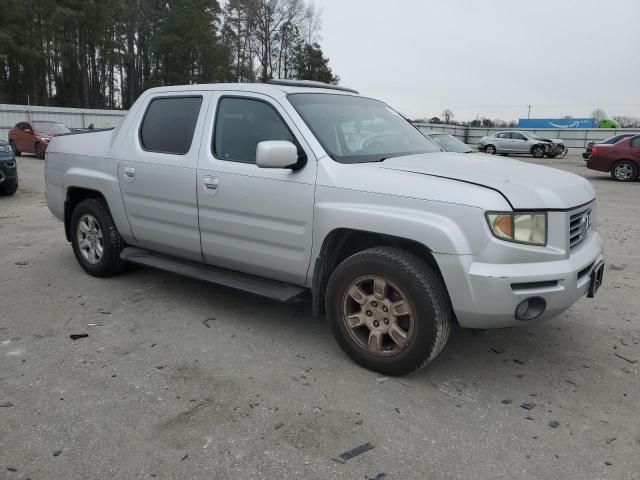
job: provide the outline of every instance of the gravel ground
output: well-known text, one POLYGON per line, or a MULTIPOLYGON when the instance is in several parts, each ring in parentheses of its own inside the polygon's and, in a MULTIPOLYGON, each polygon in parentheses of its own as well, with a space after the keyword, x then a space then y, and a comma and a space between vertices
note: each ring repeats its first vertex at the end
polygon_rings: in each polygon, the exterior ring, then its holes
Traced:
POLYGON ((383 378, 350 362, 337 347, 323 321, 312 317, 308 304, 283 305, 166 273, 138 268, 112 279, 94 279, 81 271, 64 236, 62 224, 50 215, 43 197, 42 161, 26 156, 18 159, 21 188, 15 196, 0 201, 0 479, 188 479, 239 478, 326 479, 330 478, 531 479, 640 479, 640 364, 628 362, 640 359, 640 291, 640 182, 621 184, 588 169, 575 153, 566 159, 543 162, 587 177, 599 193, 600 227, 606 246, 605 283, 594 300, 583 299, 555 320, 523 328, 480 332, 457 329, 443 353, 425 370, 402 379, 383 378), (341 464, 331 458, 368 441, 376 448, 341 464), (83 333, 90 336, 72 342, 69 335, 83 333))

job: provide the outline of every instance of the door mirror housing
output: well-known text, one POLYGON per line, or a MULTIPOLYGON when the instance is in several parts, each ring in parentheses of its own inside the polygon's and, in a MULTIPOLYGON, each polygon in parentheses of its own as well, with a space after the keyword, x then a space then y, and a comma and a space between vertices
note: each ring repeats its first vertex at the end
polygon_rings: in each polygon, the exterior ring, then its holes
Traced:
POLYGON ((299 162, 298 149, 291 141, 264 141, 257 144, 256 153, 256 163, 258 167, 263 168, 295 169, 300 167, 299 162))

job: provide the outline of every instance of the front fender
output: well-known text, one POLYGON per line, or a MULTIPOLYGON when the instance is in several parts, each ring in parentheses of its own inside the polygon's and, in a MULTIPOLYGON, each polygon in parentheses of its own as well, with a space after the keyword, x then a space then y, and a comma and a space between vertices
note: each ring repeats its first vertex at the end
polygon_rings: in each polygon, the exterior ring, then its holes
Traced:
MULTIPOLYGON (((317 187, 316 198, 311 269, 315 268, 314 261, 319 257, 324 240, 336 229, 350 229, 407 239, 423 245, 435 253, 462 255, 472 254, 482 250, 491 239, 482 209, 470 206, 391 196, 322 187, 317 187)), ((313 278, 313 271, 309 271, 309 278, 313 278)))

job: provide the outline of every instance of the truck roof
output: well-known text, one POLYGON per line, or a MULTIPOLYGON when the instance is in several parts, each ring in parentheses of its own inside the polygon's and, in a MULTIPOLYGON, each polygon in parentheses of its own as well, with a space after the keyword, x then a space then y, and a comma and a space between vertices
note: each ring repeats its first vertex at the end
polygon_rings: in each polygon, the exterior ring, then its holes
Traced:
POLYGON ((300 80, 272 80, 267 83, 219 83, 167 86, 150 88, 147 92, 151 93, 195 91, 223 91, 228 90, 241 91, 245 91, 270 95, 277 93, 283 94, 298 93, 316 93, 339 94, 357 95, 360 93, 355 90, 344 87, 316 82, 300 80))

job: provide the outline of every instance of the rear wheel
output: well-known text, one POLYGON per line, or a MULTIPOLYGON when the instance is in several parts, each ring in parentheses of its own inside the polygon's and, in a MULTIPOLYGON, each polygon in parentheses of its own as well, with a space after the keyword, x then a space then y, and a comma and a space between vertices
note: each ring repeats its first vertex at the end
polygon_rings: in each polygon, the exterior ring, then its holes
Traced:
POLYGON ((534 158, 543 158, 545 154, 545 148, 539 145, 537 145, 532 148, 531 152, 534 158))
POLYGON ((15 141, 11 140, 9 142, 15 156, 20 156, 21 154, 21 153, 17 148, 15 141))
POLYGON ((611 175, 615 180, 623 182, 627 182, 632 181, 636 179, 638 175, 638 170, 636 165, 632 162, 627 160, 616 162, 611 169, 611 175))
POLYGON ((44 159, 45 157, 45 150, 44 146, 40 143, 39 142, 35 144, 35 154, 38 159, 44 159))
POLYGON ((399 249, 384 247, 377 247, 355 254, 341 263, 332 274, 327 288, 326 309, 334 336, 343 350, 353 361, 366 368, 388 375, 404 375, 422 368, 442 350, 450 334, 452 322, 452 311, 446 290, 439 276, 431 267, 418 257, 399 249))
POLYGON ((485 148, 485 153, 493 155, 497 154, 496 153, 496 147, 493 145, 487 145, 485 148))
POLYGON ((71 219, 70 228, 73 251, 82 268, 91 275, 99 277, 104 277, 116 274, 124 269, 125 263, 120 257, 120 252, 124 247, 124 243, 118 232, 111 216, 103 201, 95 199, 88 199, 79 203, 74 210, 71 219))

